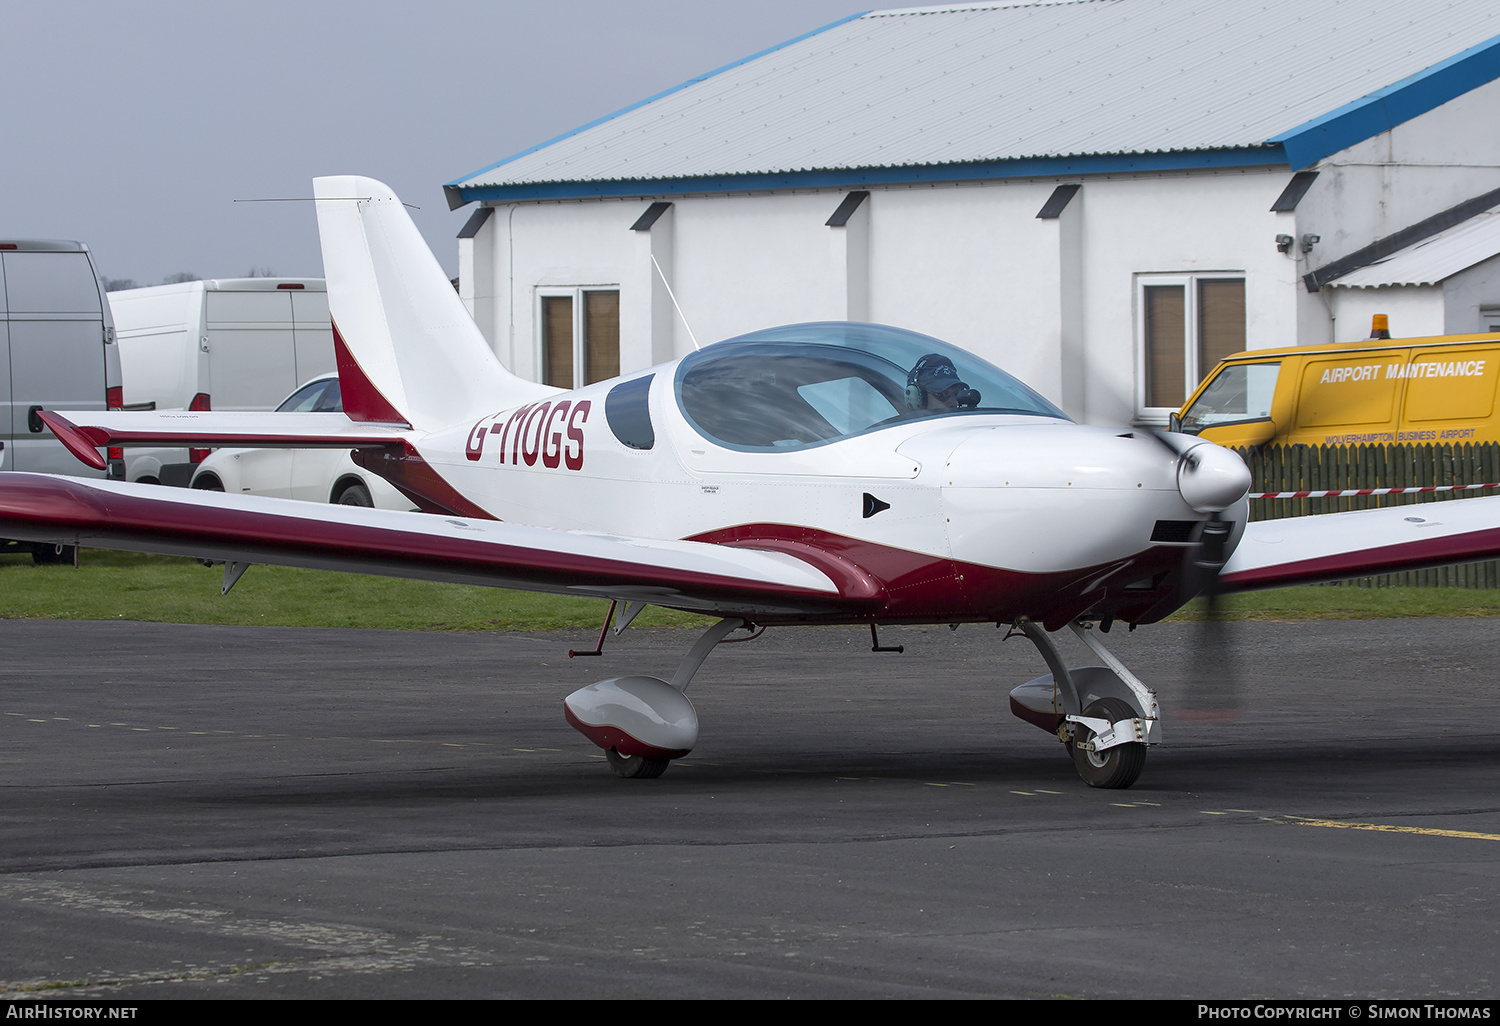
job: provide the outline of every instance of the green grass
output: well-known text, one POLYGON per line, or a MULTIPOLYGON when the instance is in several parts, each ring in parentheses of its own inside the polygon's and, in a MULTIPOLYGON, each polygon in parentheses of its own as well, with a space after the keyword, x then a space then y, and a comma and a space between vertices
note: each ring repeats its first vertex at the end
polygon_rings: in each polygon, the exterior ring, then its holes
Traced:
MULTIPOLYGON (((345 627, 443 631, 518 629, 599 628, 609 605, 606 601, 487 588, 260 565, 251 566, 227 596, 220 596, 223 566, 206 567, 192 559, 86 549, 80 553, 80 566, 35 566, 29 555, 0 555, 0 617, 25 619, 128 620, 197 624, 345 627)), ((646 626, 694 625, 709 622, 706 618, 651 607, 633 623, 646 626)))
MULTIPOLYGON (((1219 604, 1229 620, 1295 620, 1364 619, 1444 616, 1449 617, 1500 616, 1500 589, 1486 589, 1398 587, 1388 588, 1302 586, 1224 596, 1219 604)), ((1205 617, 1206 604, 1200 598, 1170 617, 1170 621, 1196 620, 1205 617)))
MULTIPOLYGON (((29 555, 0 555, 0 617, 24 619, 130 620, 198 624, 344 627, 444 631, 598 628, 608 607, 605 601, 485 588, 258 565, 250 567, 228 596, 221 596, 222 566, 206 567, 192 559, 84 549, 78 567, 34 565, 29 555)), ((1500 616, 1500 589, 1299 587, 1227 596, 1221 602, 1231 619, 1294 620, 1444 616, 1500 616)), ((694 626, 708 623, 708 618, 651 607, 634 622, 644 626, 694 626)), ((1173 615, 1172 620, 1194 620, 1204 616, 1202 600, 1173 615)))

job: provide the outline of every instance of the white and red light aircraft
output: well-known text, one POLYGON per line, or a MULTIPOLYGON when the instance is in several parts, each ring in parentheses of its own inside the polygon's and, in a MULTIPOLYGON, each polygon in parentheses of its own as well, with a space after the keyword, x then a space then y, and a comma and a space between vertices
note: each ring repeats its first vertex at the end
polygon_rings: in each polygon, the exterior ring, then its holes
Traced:
POLYGON ((638 675, 597 682, 567 697, 565 715, 626 776, 655 776, 695 745, 699 723, 684 690, 714 645, 741 626, 840 624, 879 624, 1013 624, 1036 645, 1051 672, 1012 691, 1011 710, 1061 738, 1090 785, 1129 787, 1161 733, 1157 696, 1107 651, 1098 637, 1115 623, 1155 623, 1210 585, 1223 590, 1329 579, 1500 555, 1500 497, 1246 525, 1249 475, 1237 455, 1191 436, 1080 426, 1011 376, 944 342, 898 328, 848 323, 802 324, 741 335, 648 370, 566 392, 522 380, 499 364, 395 195, 365 177, 318 178, 314 187, 345 413, 42 412, 46 425, 83 462, 102 469, 107 445, 341 447, 437 516, 32 474, 0 474, 0 537, 223 559, 225 592, 249 564, 261 562, 602 597, 625 603, 617 632, 647 603, 717 615, 670 680, 638 675), (1069 627, 1106 665, 1068 668, 1050 635, 1069 627))

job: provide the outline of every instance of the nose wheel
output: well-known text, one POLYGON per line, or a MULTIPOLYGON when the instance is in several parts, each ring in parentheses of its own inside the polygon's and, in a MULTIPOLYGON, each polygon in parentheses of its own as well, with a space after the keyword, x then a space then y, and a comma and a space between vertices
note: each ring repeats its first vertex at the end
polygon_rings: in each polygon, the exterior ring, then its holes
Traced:
MULTIPOLYGON (((1084 724, 1075 723, 1071 739, 1065 743, 1081 778, 1092 787, 1111 789, 1125 789, 1133 785, 1142 773, 1146 759, 1146 744, 1138 742, 1128 742, 1097 751, 1088 748, 1097 739, 1094 731, 1084 724)), ((1117 723, 1134 719, 1138 714, 1120 699, 1104 698, 1091 703, 1084 713, 1084 717, 1117 723)))

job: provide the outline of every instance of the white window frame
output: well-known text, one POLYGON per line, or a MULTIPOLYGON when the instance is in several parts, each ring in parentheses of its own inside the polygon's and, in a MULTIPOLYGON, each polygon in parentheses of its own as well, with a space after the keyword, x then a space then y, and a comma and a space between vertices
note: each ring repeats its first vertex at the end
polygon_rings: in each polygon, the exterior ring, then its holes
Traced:
POLYGON ((1147 311, 1145 288, 1155 286, 1181 286, 1184 291, 1184 402, 1192 394, 1212 367, 1199 368, 1199 341, 1198 282, 1205 280, 1239 280, 1246 283, 1248 316, 1248 279, 1245 270, 1218 270, 1214 271, 1163 273, 1136 273, 1135 278, 1134 297, 1135 345, 1135 396, 1136 422, 1145 425, 1166 426, 1170 418, 1181 407, 1152 407, 1146 405, 1148 365, 1146 322, 1147 311))
POLYGON ((534 363, 536 380, 540 382, 545 378, 546 359, 544 299, 566 297, 571 298, 573 303, 572 329, 573 372, 574 378, 572 388, 582 387, 586 383, 584 319, 585 304, 584 295, 590 292, 621 292, 620 284, 589 284, 570 286, 537 286, 534 290, 534 363))

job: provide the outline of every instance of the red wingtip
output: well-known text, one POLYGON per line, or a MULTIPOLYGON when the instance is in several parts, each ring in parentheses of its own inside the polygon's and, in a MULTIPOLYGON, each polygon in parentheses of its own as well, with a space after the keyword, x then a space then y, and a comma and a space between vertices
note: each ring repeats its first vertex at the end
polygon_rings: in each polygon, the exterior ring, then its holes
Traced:
POLYGON ((69 451, 82 462, 95 470, 106 470, 108 465, 105 457, 98 452, 98 447, 107 445, 109 440, 108 433, 96 428, 81 428, 55 412, 39 411, 38 416, 69 451))
POLYGON ((352 420, 364 422, 409 424, 406 418, 400 414, 369 379, 350 352, 335 322, 332 326, 335 352, 341 392, 343 411, 352 420))

